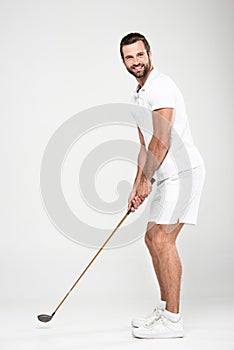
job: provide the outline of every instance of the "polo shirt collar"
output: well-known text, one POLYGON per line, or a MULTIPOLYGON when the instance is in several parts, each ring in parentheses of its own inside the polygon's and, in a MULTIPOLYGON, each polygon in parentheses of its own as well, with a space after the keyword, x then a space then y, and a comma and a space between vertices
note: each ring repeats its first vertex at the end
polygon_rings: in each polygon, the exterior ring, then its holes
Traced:
POLYGON ((153 69, 150 73, 145 83, 142 87, 141 89, 139 85, 138 84, 134 91, 136 93, 140 91, 145 91, 146 88, 150 81, 156 77, 159 73, 159 71, 155 68, 153 68, 153 69))

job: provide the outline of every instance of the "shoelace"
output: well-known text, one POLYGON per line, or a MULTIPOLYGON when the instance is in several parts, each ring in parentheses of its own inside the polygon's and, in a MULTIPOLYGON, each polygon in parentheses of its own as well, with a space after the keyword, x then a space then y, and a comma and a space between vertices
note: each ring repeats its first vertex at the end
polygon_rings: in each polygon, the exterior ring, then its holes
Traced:
POLYGON ((146 321, 145 326, 147 326, 147 327, 151 325, 157 320, 159 320, 162 314, 162 309, 161 311, 160 307, 156 307, 153 312, 153 314, 149 317, 148 318, 147 323, 146 321))

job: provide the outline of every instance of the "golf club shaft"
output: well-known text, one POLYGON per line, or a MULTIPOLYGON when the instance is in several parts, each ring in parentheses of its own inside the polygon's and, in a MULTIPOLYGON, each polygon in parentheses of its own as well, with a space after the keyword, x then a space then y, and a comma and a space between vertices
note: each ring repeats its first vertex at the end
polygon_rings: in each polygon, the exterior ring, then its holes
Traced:
POLYGON ((106 245, 110 240, 121 225, 125 220, 130 213, 131 213, 131 209, 130 209, 121 220, 118 224, 114 230, 104 243, 87 266, 76 281, 62 300, 56 308, 52 314, 53 317, 54 315, 66 299, 68 296, 78 283, 92 264, 94 261, 98 256, 106 245))

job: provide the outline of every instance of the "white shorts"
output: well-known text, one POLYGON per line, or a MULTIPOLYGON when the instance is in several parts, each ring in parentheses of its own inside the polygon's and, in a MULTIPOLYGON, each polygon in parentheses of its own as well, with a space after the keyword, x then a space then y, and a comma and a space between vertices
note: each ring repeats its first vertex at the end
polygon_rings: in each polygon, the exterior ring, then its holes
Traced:
POLYGON ((195 168, 179 173, 174 176, 157 182, 156 188, 153 197, 150 208, 149 221, 159 224, 174 224, 178 222, 190 224, 196 224, 199 206, 205 175, 205 169, 203 165, 195 168))

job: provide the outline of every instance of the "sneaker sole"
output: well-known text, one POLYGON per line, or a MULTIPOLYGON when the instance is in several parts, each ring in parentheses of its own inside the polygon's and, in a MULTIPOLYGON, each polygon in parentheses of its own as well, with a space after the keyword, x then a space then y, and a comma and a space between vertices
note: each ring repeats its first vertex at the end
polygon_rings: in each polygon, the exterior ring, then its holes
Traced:
POLYGON ((172 334, 167 334, 155 335, 145 334, 140 335, 134 334, 134 331, 132 334, 135 338, 142 339, 167 339, 180 338, 184 338, 184 334, 180 333, 172 334))

